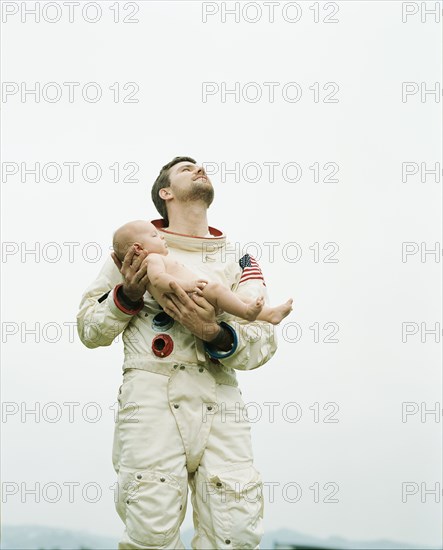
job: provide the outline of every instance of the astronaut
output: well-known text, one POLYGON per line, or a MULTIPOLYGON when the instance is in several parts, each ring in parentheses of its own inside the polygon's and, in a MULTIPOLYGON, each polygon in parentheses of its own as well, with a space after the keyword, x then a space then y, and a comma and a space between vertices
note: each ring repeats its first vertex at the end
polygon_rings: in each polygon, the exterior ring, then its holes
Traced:
MULTIPOLYGON (((123 381, 118 394, 119 411, 113 444, 113 464, 118 476, 117 511, 126 527, 118 549, 184 549, 180 536, 180 528, 186 513, 188 486, 191 490, 195 534, 191 544, 194 549, 258 549, 262 535, 263 503, 261 476, 254 466, 249 424, 234 370, 252 370, 266 363, 276 351, 276 340, 273 325, 260 321, 250 323, 224 313, 216 317, 213 306, 200 295, 189 295, 173 281, 165 298, 162 309, 146 291, 146 251, 138 254, 131 247, 121 263, 115 255, 106 262, 97 278, 83 295, 78 316, 78 329, 81 340, 89 348, 110 345, 120 332, 124 343, 123 381)), ((162 234, 174 259, 189 266, 197 276, 223 284, 245 299, 262 295, 269 304, 262 272, 256 261, 247 254, 242 257, 226 241, 225 234, 207 224, 207 210, 214 197, 213 185, 202 168, 191 157, 177 157, 163 167, 152 189, 153 202, 163 219, 152 222, 162 234)))

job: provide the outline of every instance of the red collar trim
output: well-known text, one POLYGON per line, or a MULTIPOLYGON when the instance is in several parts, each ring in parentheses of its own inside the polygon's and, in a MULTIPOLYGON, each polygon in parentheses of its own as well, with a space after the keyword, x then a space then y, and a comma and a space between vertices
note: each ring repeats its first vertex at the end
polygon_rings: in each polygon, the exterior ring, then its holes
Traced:
MULTIPOLYGON (((161 230, 166 233, 173 235, 184 236, 184 237, 200 239, 209 239, 213 240, 213 238, 207 237, 201 237, 192 235, 188 235, 174 232, 168 230, 164 228, 164 219, 158 219, 156 220, 152 220, 151 222, 157 229, 161 230)), ((214 227, 208 226, 209 233, 216 238, 223 238, 224 236, 222 232, 214 227)))

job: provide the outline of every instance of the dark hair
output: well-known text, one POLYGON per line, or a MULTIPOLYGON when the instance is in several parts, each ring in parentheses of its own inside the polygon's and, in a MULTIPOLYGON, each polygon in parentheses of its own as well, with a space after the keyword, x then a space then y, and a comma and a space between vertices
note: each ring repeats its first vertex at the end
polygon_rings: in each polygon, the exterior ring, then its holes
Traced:
POLYGON ((170 186, 169 169, 181 162, 190 162, 195 165, 197 161, 190 157, 176 157, 171 161, 162 167, 159 174, 152 187, 151 194, 152 200, 157 210, 165 221, 166 226, 169 225, 168 215, 165 200, 160 197, 159 194, 160 189, 170 186))

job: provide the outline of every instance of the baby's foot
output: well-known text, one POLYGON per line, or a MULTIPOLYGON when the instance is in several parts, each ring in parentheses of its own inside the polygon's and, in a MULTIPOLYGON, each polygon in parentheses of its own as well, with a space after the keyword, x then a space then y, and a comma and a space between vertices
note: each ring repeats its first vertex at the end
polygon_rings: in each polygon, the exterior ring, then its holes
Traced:
POLYGON ((289 299, 287 302, 279 306, 273 307, 271 312, 269 316, 269 322, 276 325, 280 323, 292 310, 293 299, 289 299))
POLYGON ((264 298, 259 296, 256 300, 247 305, 246 309, 245 318, 249 321, 251 322, 255 320, 263 308, 264 304, 264 298))

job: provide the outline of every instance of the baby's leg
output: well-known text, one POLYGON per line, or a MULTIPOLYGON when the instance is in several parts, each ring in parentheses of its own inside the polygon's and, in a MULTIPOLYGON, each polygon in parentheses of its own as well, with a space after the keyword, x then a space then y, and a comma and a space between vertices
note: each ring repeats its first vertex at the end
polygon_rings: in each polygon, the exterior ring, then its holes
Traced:
POLYGON ((262 310, 264 303, 262 296, 249 302, 245 302, 231 291, 222 285, 217 283, 210 282, 202 289, 202 294, 213 306, 226 312, 249 321, 254 321, 262 310))
POLYGON ((271 323, 275 325, 280 323, 292 310, 292 306, 293 300, 289 299, 287 302, 279 306, 273 307, 264 306, 256 319, 264 321, 271 323))

